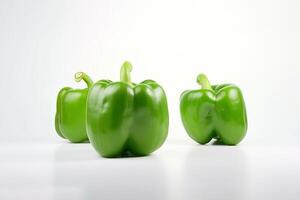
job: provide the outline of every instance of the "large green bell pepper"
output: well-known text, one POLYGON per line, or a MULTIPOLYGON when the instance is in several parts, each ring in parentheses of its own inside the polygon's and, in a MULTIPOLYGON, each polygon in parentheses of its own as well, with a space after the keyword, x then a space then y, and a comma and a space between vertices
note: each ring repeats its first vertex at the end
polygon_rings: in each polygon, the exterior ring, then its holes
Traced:
POLYGON ((237 86, 230 84, 215 85, 211 86, 207 78, 204 74, 200 74, 197 78, 197 82, 202 86, 202 89, 196 90, 190 90, 183 92, 181 96, 180 107, 182 121, 185 128, 190 137, 200 144, 206 144, 213 138, 215 138, 223 144, 232 145, 238 144, 245 136, 247 129, 247 120, 245 104, 241 90, 237 86))
POLYGON ((82 142, 88 139, 86 131, 86 102, 88 90, 93 84, 92 80, 86 74, 82 72, 75 73, 75 81, 78 82, 84 80, 89 88, 81 89, 73 89, 69 87, 62 88, 59 93, 57 97, 56 114, 55 119, 55 123, 56 133, 63 138, 67 139, 72 142, 76 143, 78 142, 82 142))
POLYGON ((88 95, 87 106, 87 131, 89 139, 91 143, 98 153, 104 157, 118 157, 129 153, 138 156, 148 155, 160 147, 164 142, 167 136, 169 119, 167 101, 165 93, 162 87, 154 81, 150 80, 143 81, 139 84, 132 83, 130 77, 130 72, 132 68, 130 62, 126 62, 122 65, 121 72, 121 82, 112 82, 108 80, 101 80, 97 82, 92 86, 88 95))

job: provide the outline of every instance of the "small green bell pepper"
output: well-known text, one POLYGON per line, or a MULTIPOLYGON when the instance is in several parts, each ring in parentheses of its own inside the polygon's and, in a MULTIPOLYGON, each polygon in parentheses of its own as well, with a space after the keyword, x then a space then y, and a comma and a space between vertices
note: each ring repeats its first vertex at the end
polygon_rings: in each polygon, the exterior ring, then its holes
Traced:
POLYGON ((143 81, 139 84, 132 83, 130 77, 130 73, 132 66, 129 62, 125 62, 121 68, 121 82, 112 82, 108 80, 101 80, 97 82, 92 86, 88 95, 87 104, 87 131, 89 139, 91 143, 98 153, 104 157, 118 157, 129 153, 138 156, 148 155, 160 147, 164 142, 167 136, 169 119, 167 101, 165 93, 162 87, 154 81, 150 80, 143 81))
POLYGON ((89 88, 81 89, 73 89, 69 87, 62 88, 59 93, 57 97, 56 113, 55 120, 55 126, 57 134, 63 138, 67 139, 74 143, 82 142, 88 139, 86 131, 86 102, 88 90, 93 84, 93 83, 89 76, 82 72, 75 73, 75 81, 78 82, 84 80, 89 88))
POLYGON ((189 90, 182 93, 180 101, 180 111, 183 124, 189 136, 197 142, 201 144, 207 144, 213 137, 223 144, 232 145, 238 144, 245 136, 247 129, 247 121, 246 108, 241 90, 237 86, 230 84, 224 84, 211 86, 207 78, 204 74, 200 74, 197 78, 197 82, 201 85, 202 89, 196 90, 189 90))

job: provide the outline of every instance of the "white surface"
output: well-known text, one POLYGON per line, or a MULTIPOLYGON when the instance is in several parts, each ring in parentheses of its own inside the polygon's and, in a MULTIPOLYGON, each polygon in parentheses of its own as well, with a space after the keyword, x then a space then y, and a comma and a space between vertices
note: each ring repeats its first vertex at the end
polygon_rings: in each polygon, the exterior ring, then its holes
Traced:
POLYGON ((211 1, 189 0, 116 0, 112 1, 96 0, 52 0, 47 1, 27 0, 0 0, 0 88, 1 92, 0 139, 0 199, 72 199, 109 199, 182 199, 299 199, 299 130, 300 96, 297 88, 300 84, 300 36, 300 0, 217 0, 211 1), (154 79, 163 86, 167 94, 170 113, 170 129, 167 143, 150 157, 121 159, 105 159, 98 157, 89 144, 75 145, 63 142, 56 134, 54 128, 54 120, 56 96, 60 88, 65 86, 78 87, 85 87, 83 83, 74 83, 73 74, 78 71, 86 71, 94 80, 111 79, 115 81, 119 79, 119 68, 125 59, 133 63, 132 80, 138 82, 147 79, 154 79), (184 131, 179 114, 179 96, 183 90, 197 88, 196 77, 199 72, 205 72, 213 84, 232 82, 241 87, 247 105, 249 129, 245 139, 238 147, 210 146, 199 146, 192 142, 184 131))
POLYGON ((147 157, 112 159, 107 159, 99 157, 89 144, 71 144, 67 143, 53 144, 29 144, 1 145, 0 150, 1 167, 0 176, 0 199, 118 199, 138 200, 143 199, 175 199, 224 199, 228 200, 255 199, 267 200, 298 199, 300 194, 299 188, 300 180, 299 170, 300 166, 300 152, 298 146, 242 146, 228 147, 216 145, 202 146, 192 143, 173 142, 166 145, 154 154, 147 157))

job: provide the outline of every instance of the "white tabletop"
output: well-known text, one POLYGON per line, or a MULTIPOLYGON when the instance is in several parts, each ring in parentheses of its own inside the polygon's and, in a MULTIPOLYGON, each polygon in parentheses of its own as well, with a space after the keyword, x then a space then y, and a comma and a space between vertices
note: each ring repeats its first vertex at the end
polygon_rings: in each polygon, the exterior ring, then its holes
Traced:
POLYGON ((33 143, 2 144, 0 148, 1 169, 0 174, 0 199, 124 199, 220 199, 226 199, 230 200, 239 199, 299 199, 300 192, 299 188, 300 180, 300 148, 296 146, 251 146, 242 144, 238 146, 204 145, 198 145, 194 143, 185 143, 178 141, 170 141, 152 155, 145 157, 139 157, 108 159, 98 156, 90 144, 73 144, 65 142, 32 144, 33 143))

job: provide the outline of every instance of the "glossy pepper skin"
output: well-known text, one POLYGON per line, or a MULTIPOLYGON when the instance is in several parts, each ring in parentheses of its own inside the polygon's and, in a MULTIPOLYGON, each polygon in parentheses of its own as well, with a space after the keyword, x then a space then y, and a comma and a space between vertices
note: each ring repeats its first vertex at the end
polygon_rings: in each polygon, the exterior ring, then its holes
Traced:
POLYGON ((86 131, 86 103, 88 91, 93 84, 92 80, 83 72, 79 72, 75 74, 75 81, 79 82, 83 79, 87 84, 89 88, 81 89, 73 89, 69 87, 62 88, 59 93, 57 97, 56 111, 55 122, 55 126, 57 134, 63 138, 75 143, 86 141, 88 139, 86 131))
POLYGON ((118 157, 128 153, 138 156, 148 155, 160 147, 164 142, 167 136, 169 119, 167 101, 165 93, 161 86, 154 81, 150 80, 143 81, 139 84, 132 83, 130 77, 130 72, 132 68, 130 62, 125 62, 121 69, 121 82, 112 82, 108 80, 100 80, 94 84, 89 93, 87 103, 87 131, 90 142, 98 153, 104 157, 118 157))
POLYGON ((189 90, 182 93, 180 100, 180 109, 182 122, 189 136, 197 142, 201 144, 205 144, 211 141, 211 139, 215 138, 221 143, 228 145, 236 145, 243 139, 247 131, 247 121, 246 108, 241 90, 236 86, 232 84, 224 84, 211 86, 207 78, 204 74, 200 74, 197 78, 197 82, 202 86, 202 89, 196 90, 189 90))

